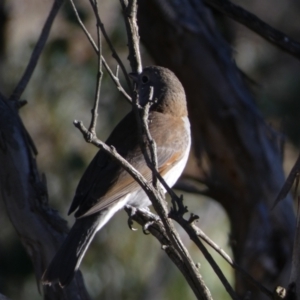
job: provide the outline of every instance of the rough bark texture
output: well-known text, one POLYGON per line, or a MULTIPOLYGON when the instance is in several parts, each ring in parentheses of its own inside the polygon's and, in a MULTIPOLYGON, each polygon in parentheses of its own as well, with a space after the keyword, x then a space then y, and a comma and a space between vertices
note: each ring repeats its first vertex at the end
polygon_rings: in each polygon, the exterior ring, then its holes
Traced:
MULTIPOLYGON (((66 222, 59 217, 56 211, 53 211, 48 205, 47 189, 44 178, 38 173, 35 158, 35 154, 34 146, 19 117, 16 107, 17 101, 8 101, 0 95, 0 192, 0 201, 4 201, 8 215, 33 263, 37 279, 37 283, 40 289, 40 278, 63 240, 67 231, 66 222)), ((80 272, 77 272, 76 277, 68 288, 62 289, 57 286, 43 288, 44 299, 90 299, 85 289, 80 272)))
MULTIPOLYGON (((208 161, 209 171, 206 180, 211 196, 222 204, 229 216, 231 223, 231 243, 235 260, 263 284, 273 289, 277 284, 284 285, 288 282, 295 223, 292 200, 289 196, 273 210, 270 210, 278 192, 284 182, 281 153, 276 133, 265 124, 256 107, 250 93, 247 89, 232 59, 230 49, 222 39, 215 26, 209 10, 203 5, 202 1, 171 1, 140 0, 138 16, 141 40, 158 64, 169 68, 174 71, 184 85, 188 100, 189 115, 192 126, 194 152, 201 170, 204 158, 208 161)), ((247 290, 252 290, 252 299, 264 299, 266 298, 246 282, 237 273, 236 288, 240 295, 244 295, 247 290)))

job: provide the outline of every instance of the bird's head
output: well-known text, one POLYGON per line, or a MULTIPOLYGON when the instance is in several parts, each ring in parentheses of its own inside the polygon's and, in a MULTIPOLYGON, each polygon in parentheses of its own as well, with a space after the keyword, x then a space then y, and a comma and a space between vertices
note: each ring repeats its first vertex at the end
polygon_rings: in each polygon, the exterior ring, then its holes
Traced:
POLYGON ((138 87, 139 101, 140 105, 144 106, 150 101, 152 105, 150 109, 152 111, 156 111, 177 116, 187 116, 186 98, 183 86, 173 72, 166 68, 155 66, 151 66, 143 69, 142 73, 138 74, 131 74, 131 78, 136 82, 138 87))

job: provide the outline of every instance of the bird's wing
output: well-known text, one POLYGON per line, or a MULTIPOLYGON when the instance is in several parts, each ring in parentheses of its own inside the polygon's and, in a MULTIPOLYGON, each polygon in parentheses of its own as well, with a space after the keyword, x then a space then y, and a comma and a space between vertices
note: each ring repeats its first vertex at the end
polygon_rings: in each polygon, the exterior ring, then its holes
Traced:
MULTIPOLYGON (((102 150, 100 150, 88 167, 79 184, 72 204, 69 213, 78 209, 75 215, 77 217, 91 214, 106 208, 127 195, 141 188, 137 182, 114 160, 106 153, 102 150)), ((157 149, 158 169, 162 176, 168 172, 182 157, 188 143, 188 135, 176 121, 172 126, 172 116, 170 120, 160 113, 154 112, 150 114, 149 130, 156 143, 157 149)), ((138 135, 137 125, 134 116, 129 113, 117 126, 108 139, 107 144, 111 145, 114 140, 114 146, 118 152, 134 166, 148 181, 152 181, 152 173, 147 166, 137 141, 138 135), (123 128, 121 135, 120 128, 123 128)))

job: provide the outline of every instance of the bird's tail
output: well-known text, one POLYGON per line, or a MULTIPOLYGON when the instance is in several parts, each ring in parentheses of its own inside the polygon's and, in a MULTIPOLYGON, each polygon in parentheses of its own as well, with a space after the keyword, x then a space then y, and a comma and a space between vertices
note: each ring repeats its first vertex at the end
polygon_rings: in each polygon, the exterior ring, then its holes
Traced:
POLYGON ((78 269, 82 259, 88 247, 96 233, 105 223, 104 219, 106 214, 102 212, 98 213, 77 219, 71 230, 58 251, 52 261, 43 275, 42 280, 43 284, 51 285, 53 283, 59 282, 60 286, 63 287, 69 284, 73 278, 75 271, 78 269))

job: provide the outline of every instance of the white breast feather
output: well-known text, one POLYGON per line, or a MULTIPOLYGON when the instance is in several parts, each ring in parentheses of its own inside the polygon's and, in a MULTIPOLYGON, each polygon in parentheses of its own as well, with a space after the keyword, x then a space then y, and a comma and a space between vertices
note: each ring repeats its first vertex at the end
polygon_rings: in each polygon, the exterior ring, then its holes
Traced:
MULTIPOLYGON (((164 178, 168 185, 171 187, 174 185, 182 173, 186 165, 188 158, 190 150, 191 144, 191 139, 189 138, 188 144, 183 158, 170 170, 164 175, 164 178)), ((184 117, 183 120, 186 128, 189 133, 190 131, 190 125, 189 121, 187 117, 184 117)), ((164 190, 166 193, 165 189, 164 190)))

